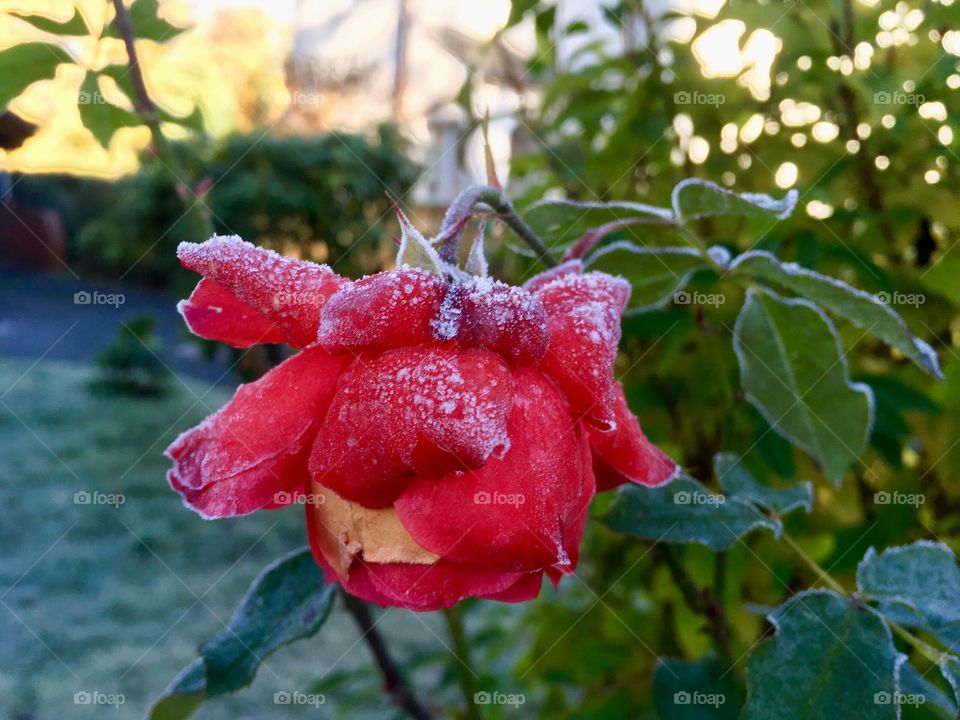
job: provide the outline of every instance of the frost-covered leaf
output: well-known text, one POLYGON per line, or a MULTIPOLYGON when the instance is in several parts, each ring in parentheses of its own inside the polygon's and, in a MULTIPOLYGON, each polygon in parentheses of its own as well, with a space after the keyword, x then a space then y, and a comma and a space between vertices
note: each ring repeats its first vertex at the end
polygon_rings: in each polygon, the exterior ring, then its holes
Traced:
POLYGON ((742 464, 737 456, 731 453, 719 453, 714 458, 714 468, 720 488, 729 496, 755 503, 765 509, 782 515, 801 507, 808 513, 812 511, 813 501, 813 486, 809 481, 798 483, 787 488, 777 489, 762 485, 742 464))
POLYGON ((926 541, 919 541, 909 545, 889 548, 878 554, 872 547, 867 551, 857 570, 858 589, 867 597, 878 602, 880 611, 897 623, 920 628, 935 635, 949 647, 960 642, 960 570, 954 553, 943 544, 926 541))
POLYGON ((631 293, 628 308, 634 311, 644 311, 659 307, 669 302, 676 292, 685 286, 693 272, 706 266, 698 252, 692 248, 676 247, 640 247, 624 241, 610 244, 594 253, 588 263, 590 269, 624 277, 631 284, 631 293))
POLYGON ((960 659, 952 655, 946 655, 940 659, 939 666, 941 673, 950 686, 953 692, 956 704, 960 704, 960 659))
POLYGON ((443 275, 443 263, 437 251, 409 221, 398 207, 397 213, 402 235, 396 261, 398 267, 405 266, 425 270, 439 276, 443 275))
POLYGON ((142 125, 142 122, 137 115, 123 108, 108 102, 100 92, 97 75, 88 72, 82 83, 78 100, 78 107, 82 124, 92 132, 102 146, 108 147, 114 132, 120 128, 142 125))
POLYGON ((83 36, 88 34, 89 30, 79 10, 75 10, 73 17, 65 22, 59 22, 44 15, 34 14, 28 11, 11 11, 9 14, 30 24, 41 31, 62 36, 83 36))
POLYGON ((743 689, 736 683, 735 674, 727 671, 714 655, 710 654, 697 660, 691 661, 663 658, 658 661, 653 673, 653 699, 659 717, 663 720, 736 720, 739 716, 744 697, 743 689))
POLYGON ((747 701, 744 713, 745 720, 811 720, 815 718, 834 718, 846 720, 898 720, 900 705, 896 702, 898 666, 906 659, 895 648, 891 632, 881 616, 871 609, 829 591, 815 590, 796 595, 770 614, 769 619, 776 629, 776 635, 755 649, 747 661, 747 701))
POLYGON ((897 349, 923 369, 938 378, 942 378, 936 354, 928 344, 912 335, 904 322, 896 312, 876 297, 853 287, 839 280, 804 268, 794 263, 783 263, 772 254, 762 251, 751 251, 738 256, 730 267, 730 272, 740 272, 778 285, 817 303, 832 313, 843 318, 855 326, 873 334, 897 349))
POLYGON ((900 666, 899 685, 901 702, 926 706, 931 716, 944 720, 955 720, 957 716, 957 706, 953 698, 934 684, 930 678, 936 674, 932 670, 923 675, 909 662, 905 662, 900 666))
POLYGON ((768 195, 760 193, 738 193, 725 189, 714 183, 694 178, 690 178, 677 183, 672 194, 672 207, 676 218, 693 219, 719 215, 756 216, 784 219, 792 214, 798 198, 797 190, 790 190, 783 199, 777 200, 768 195))
MULTIPOLYGON (((171 39, 186 31, 188 28, 176 26, 158 16, 159 0, 137 0, 127 9, 134 28, 135 38, 163 42, 171 39)), ((103 34, 108 37, 120 37, 114 21, 103 34)))
POLYGON ((740 363, 742 384, 749 400, 779 433, 802 448, 818 461, 828 477, 837 481, 862 450, 869 435, 873 413, 873 397, 868 385, 850 382, 846 359, 842 353, 837 333, 830 320, 816 305, 802 299, 784 299, 770 292, 750 289, 734 328, 734 346, 740 363))
POLYGON ((280 558, 269 566, 255 579, 225 628, 201 648, 201 656, 181 672, 150 711, 150 720, 182 720, 194 712, 204 700, 245 687, 252 681, 259 666, 267 656, 283 645, 313 635, 324 623, 332 605, 335 586, 326 584, 323 571, 315 562, 309 549, 303 548, 280 558))
POLYGON ((0 110, 7 105, 33 83, 40 80, 53 78, 58 65, 73 62, 71 56, 62 48, 57 45, 39 42, 31 42, 13 46, 0 52, 0 110))
POLYGON ((672 214, 670 210, 638 203, 626 202, 581 202, 566 200, 542 200, 533 204, 522 213, 524 220, 552 251, 560 251, 578 241, 584 234, 593 229, 613 223, 634 219, 640 220, 645 218, 658 223, 672 220, 672 214))
POLYGON ((779 522, 767 517, 750 503, 713 493, 693 478, 682 476, 665 485, 651 488, 634 485, 622 487, 617 493, 606 514, 601 518, 603 523, 612 529, 644 539, 676 543, 698 542, 717 551, 729 548, 741 537, 758 528, 766 528, 779 535, 781 527, 779 522))

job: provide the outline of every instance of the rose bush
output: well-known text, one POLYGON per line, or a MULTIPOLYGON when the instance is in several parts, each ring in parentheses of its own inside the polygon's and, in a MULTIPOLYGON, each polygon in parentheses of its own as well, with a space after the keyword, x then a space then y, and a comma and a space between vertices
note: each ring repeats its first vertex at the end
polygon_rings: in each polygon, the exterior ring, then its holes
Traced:
POLYGON ((183 243, 177 252, 184 267, 203 276, 192 295, 178 306, 192 332, 242 349, 258 343, 286 343, 300 351, 255 382, 240 387, 230 404, 175 440, 166 453, 174 463, 167 479, 187 505, 206 518, 221 518, 303 502, 312 549, 318 563, 354 595, 383 605, 433 611, 471 596, 507 601, 526 601, 538 595, 544 573, 555 583, 575 568, 589 504, 595 492, 631 482, 653 487, 673 477, 676 465, 647 441, 613 374, 622 314, 631 288, 624 280, 604 273, 584 272, 580 261, 565 262, 517 288, 487 277, 481 247, 475 247, 465 270, 439 256, 435 248, 451 238, 427 241, 406 223, 397 268, 351 282, 327 267, 283 257, 232 237, 216 237, 202 244, 183 243), (424 268, 402 264, 410 258, 425 258, 424 268))

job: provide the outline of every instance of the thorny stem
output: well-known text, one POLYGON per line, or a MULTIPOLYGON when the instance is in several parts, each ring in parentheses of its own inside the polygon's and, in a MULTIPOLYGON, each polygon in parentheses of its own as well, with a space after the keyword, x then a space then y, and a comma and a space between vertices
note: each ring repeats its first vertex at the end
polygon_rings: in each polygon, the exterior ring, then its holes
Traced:
POLYGON ((479 189, 476 196, 476 201, 488 205, 537 255, 539 260, 549 267, 555 267, 558 263, 544 243, 521 217, 517 213, 509 199, 500 191, 490 186, 486 186, 479 189))
POLYGON ((453 650, 456 656, 459 682, 464 701, 464 717, 468 720, 480 720, 481 716, 475 701, 475 696, 477 691, 476 678, 473 672, 470 657, 470 648, 464 627, 462 607, 457 605, 443 611, 454 647, 453 650))
POLYGON ((384 689, 392 698, 394 703, 416 720, 433 720, 432 714, 415 696, 412 689, 400 671, 390 653, 383 637, 375 625, 370 608, 365 602, 350 595, 346 591, 342 591, 344 605, 356 622, 362 634, 362 639, 368 644, 384 680, 384 689))
POLYGON ((196 202, 191 203, 189 199, 192 192, 185 179, 186 173, 178 158, 163 134, 160 125, 160 114, 147 89, 136 49, 135 38, 135 29, 125 6, 122 0, 112 0, 115 11, 115 25, 124 43, 128 58, 129 74, 135 97, 132 99, 137 113, 150 130, 155 153, 171 175, 184 203, 187 207, 185 214, 195 226, 196 240, 205 240, 213 234, 213 227, 207 214, 196 202))
POLYGON ((703 615, 708 621, 717 657, 726 669, 733 666, 733 660, 730 648, 730 631, 722 603, 706 588, 698 589, 696 585, 674 552, 672 548, 662 543, 656 546, 659 554, 667 566, 675 583, 683 596, 685 602, 693 612, 703 615))
MULTIPOLYGON (((825 570, 811 557, 800 546, 785 530, 780 536, 784 541, 813 572, 826 584, 833 590, 844 597, 848 597, 852 594, 846 590, 825 570)), ((934 664, 939 664, 940 660, 948 654, 935 648, 907 630, 897 623, 887 620, 892 632, 903 640, 934 664)))

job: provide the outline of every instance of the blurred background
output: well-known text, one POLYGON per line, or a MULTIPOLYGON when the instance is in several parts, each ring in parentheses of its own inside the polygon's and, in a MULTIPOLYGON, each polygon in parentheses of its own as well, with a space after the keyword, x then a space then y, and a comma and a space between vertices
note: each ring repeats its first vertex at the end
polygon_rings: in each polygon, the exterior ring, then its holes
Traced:
MULTIPOLYGON (((123 36, 108 0, 0 1, 0 536, 0 717, 15 719, 139 717, 200 644, 220 630, 248 584, 269 560, 305 541, 297 509, 208 524, 186 511, 166 486, 163 450, 175 436, 224 404, 238 381, 255 377, 278 358, 271 349, 240 353, 189 337, 174 306, 196 281, 175 261, 176 244, 225 232, 355 277, 390 266, 397 232, 388 191, 423 231, 432 232, 457 192, 486 178, 481 118, 489 113, 489 140, 498 174, 521 211, 536 199, 629 200, 667 206, 675 182, 695 175, 743 192, 800 193, 797 213, 786 223, 703 221, 701 235, 736 252, 755 246, 881 294, 938 353, 948 380, 935 386, 895 352, 852 331, 843 337, 855 378, 872 385, 878 402, 870 449, 838 489, 742 399, 729 333, 738 303, 676 304, 625 319, 619 371, 649 437, 706 482, 714 452, 732 450, 764 481, 816 480, 817 513, 789 520, 811 554, 835 574, 850 573, 866 548, 929 537, 959 547, 960 361, 956 355, 960 274, 957 136, 960 132, 960 11, 951 0, 623 0, 487 0, 140 0, 125 3, 136 39, 123 36), (120 694, 120 707, 91 707, 75 700, 84 691, 120 694), (924 498, 909 505, 875 501, 883 491, 924 498)), ((484 717, 660 718, 650 678, 658 656, 699 658, 710 645, 658 555, 591 522, 579 574, 527 607, 468 605, 481 687, 525 696, 524 707, 484 707, 484 717)), ((324 692, 324 707, 284 707, 282 716, 393 717, 350 621, 336 616, 318 635, 271 658, 249 690, 204 705, 201 718, 277 718, 276 691, 324 692)), ((391 610, 382 623, 423 697, 438 709, 456 706, 455 676, 437 618, 391 610)), ((769 607, 803 585, 772 538, 726 552, 725 598, 769 607)), ((517 283, 536 270, 497 227, 488 241, 495 273, 517 283)), ((739 603, 730 609, 736 655, 747 651, 763 628, 761 617, 739 603)), ((713 573, 714 554, 689 546, 681 558, 695 578, 713 573)), ((620 233, 654 245, 641 228, 620 233)), ((716 287, 708 270, 692 287, 716 287)))

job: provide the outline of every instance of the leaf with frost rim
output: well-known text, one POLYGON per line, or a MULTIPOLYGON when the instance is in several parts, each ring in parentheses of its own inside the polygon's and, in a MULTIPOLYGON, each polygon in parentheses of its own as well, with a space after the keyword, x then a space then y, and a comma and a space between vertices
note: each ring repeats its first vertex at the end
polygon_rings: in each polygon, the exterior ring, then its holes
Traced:
POLYGON ((790 189, 782 200, 775 200, 772 196, 762 193, 739 193, 722 187, 713 182, 696 178, 688 178, 678 183, 674 188, 671 195, 671 205, 674 218, 678 220, 693 219, 722 215, 733 215, 758 216, 764 213, 770 213, 780 220, 788 218, 793 212, 799 197, 796 189, 790 189), (700 212, 684 215, 681 208, 681 194, 683 190, 691 186, 695 186, 708 189, 727 199, 745 203, 760 212, 746 212, 734 210, 730 212, 716 211, 700 212))
POLYGON ((838 279, 807 269, 795 263, 784 263, 768 251, 750 250, 738 256, 729 267, 730 272, 740 271, 746 274, 774 283, 806 297, 806 293, 798 288, 798 284, 789 282, 793 278, 805 279, 820 284, 827 292, 834 290, 844 292, 850 300, 869 304, 886 316, 887 321, 879 332, 875 329, 880 320, 869 326, 842 310, 839 302, 824 302, 823 297, 811 298, 831 312, 859 328, 875 335, 891 346, 896 348, 923 369, 939 379, 943 379, 935 351, 929 344, 913 335, 899 314, 875 297, 838 279), (757 273, 739 267, 757 258, 765 260, 773 265, 773 272, 757 273))
MULTIPOLYGON (((624 250, 638 255, 659 257, 667 255, 690 257, 699 261, 697 265, 685 270, 680 274, 673 273, 667 265, 663 263, 664 269, 668 270, 675 280, 670 290, 664 295, 654 302, 628 308, 623 315, 629 315, 641 313, 663 307, 670 302, 674 294, 688 283, 690 278, 697 270, 707 267, 700 254, 696 249, 684 247, 640 247, 628 241, 617 241, 601 248, 592 254, 585 264, 585 268, 590 268, 600 258, 615 251, 624 250)), ((630 282, 631 290, 642 285, 634 282, 630 282)), ((605 270, 600 271, 623 277, 620 273, 605 270)), ((658 277, 668 277, 664 275, 658 277)))
MULTIPOLYGON (((842 369, 845 383, 850 389, 866 397, 868 418, 862 443, 853 458, 858 458, 870 437, 875 416, 873 391, 867 384, 851 381, 849 367, 836 328, 820 307, 814 303, 801 298, 784 298, 768 289, 760 290, 749 288, 734 326, 734 349, 740 368, 741 383, 745 396, 776 432, 819 461, 819 454, 805 442, 778 426, 779 419, 772 418, 768 411, 746 387, 744 376, 745 371, 744 358, 740 337, 743 319, 750 304, 755 301, 755 296, 759 293, 766 294, 778 302, 788 305, 802 306, 812 310, 822 319, 834 339, 839 359, 838 363, 842 369)), ((799 398, 805 397, 805 393, 800 393, 799 398)))

